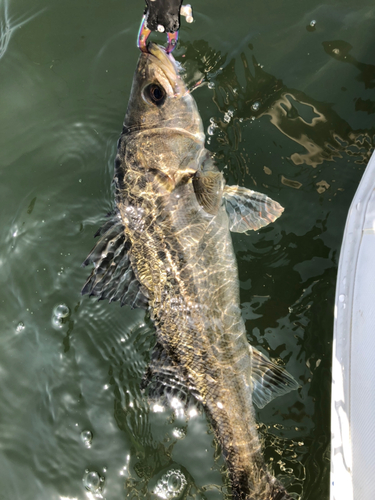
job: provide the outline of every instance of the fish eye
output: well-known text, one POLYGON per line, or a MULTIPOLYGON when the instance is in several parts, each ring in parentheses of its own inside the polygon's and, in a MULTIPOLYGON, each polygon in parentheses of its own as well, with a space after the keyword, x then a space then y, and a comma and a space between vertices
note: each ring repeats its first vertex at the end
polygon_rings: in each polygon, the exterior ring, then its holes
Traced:
POLYGON ((155 83, 149 84, 151 85, 146 86, 143 92, 145 97, 147 101, 158 106, 160 106, 164 103, 166 95, 166 93, 164 89, 159 85, 155 83))

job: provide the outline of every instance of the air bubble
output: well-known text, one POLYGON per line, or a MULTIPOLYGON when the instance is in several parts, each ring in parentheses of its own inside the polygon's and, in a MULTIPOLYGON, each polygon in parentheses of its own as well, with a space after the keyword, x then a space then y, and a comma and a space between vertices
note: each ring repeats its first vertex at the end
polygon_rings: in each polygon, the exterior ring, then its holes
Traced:
POLYGON ((213 82, 209 82, 208 84, 208 88, 210 89, 214 89, 215 87, 215 83, 213 82))
POLYGON ((85 445, 86 447, 90 448, 92 443, 93 435, 91 431, 89 430, 85 430, 83 431, 82 431, 80 436, 82 441, 85 445))
POLYGON ((56 306, 53 312, 53 316, 52 321, 53 325, 57 328, 61 328, 69 316, 70 312, 69 308, 65 304, 61 304, 57 306, 56 306))
POLYGON ((252 110, 254 111, 258 111, 260 106, 260 103, 256 101, 256 102, 253 103, 251 107, 252 110))
POLYGON ((17 334, 21 333, 25 328, 25 326, 23 322, 22 321, 18 323, 16 327, 16 330, 15 330, 17 334))
POLYGON ((168 481, 167 486, 168 484, 168 490, 171 492, 178 492, 181 490, 182 482, 180 476, 177 475, 177 474, 173 474, 169 477, 168 481))
POLYGON ((187 484, 186 478, 182 472, 178 470, 172 469, 162 476, 162 477, 157 483, 154 489, 154 493, 160 498, 170 500, 179 498, 181 494, 184 490, 187 484))
POLYGON ((64 304, 59 304, 54 310, 54 315, 58 318, 64 319, 65 318, 69 316, 70 311, 68 307, 64 304))
POLYGON ((218 127, 219 126, 215 123, 213 118, 210 119, 211 124, 209 126, 207 130, 207 134, 211 136, 214 135, 215 131, 218 127))
POLYGON ((311 28, 312 27, 315 27, 316 23, 316 20, 312 20, 310 23, 311 28))
POLYGON ((96 493, 100 492, 102 485, 102 479, 99 474, 95 471, 88 471, 86 468, 85 474, 83 478, 83 483, 86 490, 92 493, 96 493))

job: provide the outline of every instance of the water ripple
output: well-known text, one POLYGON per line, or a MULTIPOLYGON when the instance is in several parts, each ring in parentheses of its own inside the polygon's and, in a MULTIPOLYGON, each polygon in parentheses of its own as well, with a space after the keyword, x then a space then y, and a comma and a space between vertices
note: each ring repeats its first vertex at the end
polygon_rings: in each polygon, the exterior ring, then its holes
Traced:
POLYGON ((46 10, 46 8, 40 10, 36 13, 31 14, 27 13, 23 13, 20 17, 16 18, 10 14, 10 8, 9 10, 10 0, 0 0, 0 59, 4 56, 9 44, 11 38, 16 30, 27 24, 46 10))

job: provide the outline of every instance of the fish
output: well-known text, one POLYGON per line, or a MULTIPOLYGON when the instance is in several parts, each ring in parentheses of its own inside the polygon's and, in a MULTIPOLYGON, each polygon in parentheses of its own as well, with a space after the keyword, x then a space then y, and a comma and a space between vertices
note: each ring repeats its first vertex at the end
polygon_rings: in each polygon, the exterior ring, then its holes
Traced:
POLYGON ((300 387, 295 379, 282 367, 274 363, 248 342, 240 305, 238 273, 231 232, 244 233, 261 228, 275 221, 284 211, 280 204, 265 195, 240 186, 229 186, 215 164, 214 155, 205 148, 205 136, 202 122, 195 100, 184 84, 180 64, 160 46, 150 43, 147 52, 141 53, 134 76, 122 132, 119 139, 114 171, 115 209, 97 233, 99 240, 82 265, 95 264, 82 290, 82 294, 147 309, 155 328, 156 342, 150 357, 150 363, 141 382, 142 389, 149 390, 149 398, 164 397, 170 401, 194 401, 203 408, 213 428, 224 457, 230 480, 232 497, 236 500, 286 500, 291 498, 282 485, 269 471, 265 464, 256 425, 254 404, 261 408, 273 399, 300 387))

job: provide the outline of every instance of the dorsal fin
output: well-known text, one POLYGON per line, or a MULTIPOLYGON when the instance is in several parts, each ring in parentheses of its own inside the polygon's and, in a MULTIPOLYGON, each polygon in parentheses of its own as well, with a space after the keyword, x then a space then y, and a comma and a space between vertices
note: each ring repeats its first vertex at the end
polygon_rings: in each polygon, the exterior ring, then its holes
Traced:
POLYGON ((99 300, 120 301, 121 305, 127 304, 134 308, 136 307, 147 308, 148 304, 147 291, 140 284, 136 278, 131 264, 129 252, 131 247, 131 242, 125 237, 124 229, 119 212, 115 211, 110 218, 97 232, 95 236, 101 236, 91 252, 84 262, 83 266, 93 263, 95 267, 86 282, 82 289, 82 294, 89 294, 98 297, 99 300))

